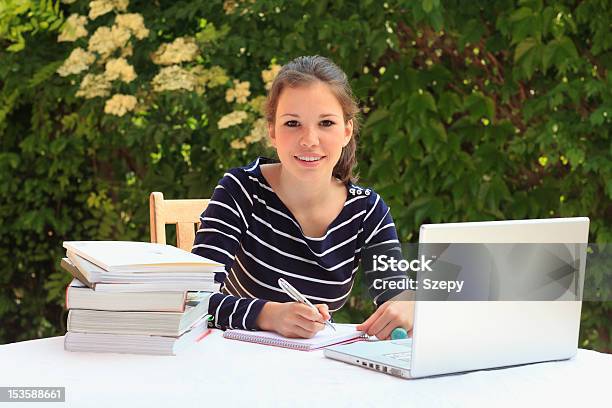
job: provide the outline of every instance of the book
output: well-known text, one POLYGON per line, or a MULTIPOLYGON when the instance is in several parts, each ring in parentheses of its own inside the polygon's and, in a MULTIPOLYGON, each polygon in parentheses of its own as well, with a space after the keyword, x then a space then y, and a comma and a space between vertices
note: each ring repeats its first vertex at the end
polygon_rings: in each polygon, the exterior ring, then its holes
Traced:
POLYGON ((157 355, 175 355, 181 352, 187 348, 194 345, 211 331, 207 327, 208 318, 204 317, 186 332, 179 337, 163 336, 136 335, 97 333, 67 332, 64 339, 64 347, 66 351, 123 353, 157 355))
POLYGON ((68 250, 66 256, 72 264, 76 267, 87 280, 93 283, 103 282, 108 283, 134 283, 150 281, 166 282, 185 281, 214 281, 214 273, 208 272, 179 272, 169 271, 141 272, 109 272, 68 250))
POLYGON ((202 291, 213 292, 218 292, 220 289, 220 284, 212 282, 208 279, 204 280, 181 282, 180 281, 154 282, 111 283, 97 282, 90 282, 74 265, 67 256, 61 260, 60 266, 65 270, 71 273, 71 275, 86 286, 91 288, 98 292, 106 292, 110 293, 125 292, 131 292, 135 293, 144 292, 154 292, 158 291, 169 292, 185 292, 189 291, 198 292, 202 291))
POLYGON ((228 330, 224 332, 223 337, 230 339, 250 342, 305 351, 309 351, 318 349, 332 345, 351 341, 366 340, 368 336, 363 332, 357 331, 354 324, 335 324, 336 331, 328 327, 326 327, 311 338, 307 339, 295 338, 287 338, 277 333, 265 331, 228 330))
POLYGON ((208 301, 211 293, 207 293, 204 299, 197 302, 187 302, 184 312, 124 311, 113 311, 82 309, 71 309, 68 314, 67 325, 67 331, 78 332, 145 335, 168 336, 177 337, 185 332, 203 317, 207 315, 208 309, 208 301))
POLYGON ((75 278, 66 290, 66 309, 88 309, 114 311, 151 311, 184 312, 186 303, 193 302, 199 302, 209 297, 209 292, 164 291, 144 292, 104 292, 94 290, 86 286, 75 278))
POLYGON ((220 284, 211 282, 201 281, 188 282, 153 282, 131 283, 96 283, 94 286, 96 292, 116 293, 119 292, 129 292, 133 293, 162 291, 171 292, 185 292, 189 291, 196 292, 218 292, 220 289, 220 284))
POLYGON ((64 241, 63 246, 66 250, 96 265, 103 270, 110 273, 139 273, 144 272, 185 273, 220 272, 224 270, 223 264, 205 258, 191 253, 170 245, 145 242, 125 241, 64 241))
POLYGON ((152 291, 218 291, 220 285, 214 281, 214 273, 204 272, 174 273, 176 272, 109 273, 96 265, 68 250, 67 257, 63 259, 61 264, 75 277, 82 282, 98 291, 114 292, 129 291, 135 292, 152 291), (102 285, 103 284, 121 284, 121 283, 129 285, 118 286, 102 285), (145 286, 135 286, 131 284, 149 284, 145 286))
POLYGON ((63 269, 67 271, 75 278, 80 282, 86 286, 90 288, 95 288, 95 283, 90 282, 68 258, 65 257, 61 259, 60 265, 63 269))

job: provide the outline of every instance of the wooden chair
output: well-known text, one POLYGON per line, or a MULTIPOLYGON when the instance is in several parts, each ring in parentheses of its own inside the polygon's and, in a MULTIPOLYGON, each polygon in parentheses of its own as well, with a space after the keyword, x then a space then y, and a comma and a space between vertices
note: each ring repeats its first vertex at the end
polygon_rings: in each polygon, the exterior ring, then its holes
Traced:
POLYGON ((209 203, 210 199, 191 199, 165 200, 162 192, 152 192, 150 195, 150 220, 151 242, 166 244, 166 238, 165 225, 170 224, 176 225, 176 245, 177 247, 190 252, 194 242, 196 229, 198 228, 200 222, 199 217, 209 203))

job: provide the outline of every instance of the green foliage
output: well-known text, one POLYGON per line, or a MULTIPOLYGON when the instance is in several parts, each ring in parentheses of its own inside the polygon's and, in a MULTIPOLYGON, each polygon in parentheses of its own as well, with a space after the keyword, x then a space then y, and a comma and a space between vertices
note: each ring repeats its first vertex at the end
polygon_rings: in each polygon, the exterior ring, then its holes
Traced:
MULTIPOLYGON (((579 216, 591 217, 591 242, 611 242, 610 222, 612 190, 610 124, 612 109, 612 81, 608 75, 612 42, 609 26, 612 12, 606 0, 564 1, 473 1, 468 8, 462 1, 345 1, 279 0, 207 2, 187 1, 131 2, 128 13, 142 13, 149 35, 140 41, 130 40, 134 53, 127 58, 138 76, 131 82, 112 81, 110 93, 136 96, 139 104, 122 116, 104 113, 107 97, 80 98, 75 95, 86 74, 104 72, 101 56, 84 72, 61 77, 55 73, 76 46, 88 49, 88 36, 60 44, 49 23, 49 30, 24 29, 32 21, 51 21, 45 3, 29 2, 27 12, 14 6, 0 16, 0 40, 6 49, 0 52, 0 236, 0 343, 63 333, 63 291, 69 277, 58 269, 63 239, 148 239, 148 193, 159 190, 168 198, 209 196, 225 168, 244 164, 267 149, 248 140, 261 114, 251 102, 266 92, 262 71, 300 55, 319 54, 333 58, 346 72, 363 109, 364 123, 358 149, 361 183, 375 188, 390 206, 402 241, 416 241, 420 223, 579 216), (196 59, 180 64, 204 82, 200 90, 154 91, 152 82, 162 68, 151 62, 151 54, 180 36, 194 38, 199 50, 196 59), (235 87, 233 80, 250 82, 248 102, 226 101, 226 91, 235 87), (232 111, 246 111, 246 119, 236 125, 219 130, 218 121, 232 111)), ((610 351, 610 303, 584 303, 580 345, 610 351)), ((360 283, 337 318, 358 321, 373 309, 360 283)), ((90 38, 98 27, 113 25, 116 10, 86 23, 90 38)), ((89 13, 86 0, 56 9, 54 16, 89 13)))
POLYGON ((43 31, 54 31, 60 28, 63 21, 60 11, 60 1, 46 0, 33 1, 29 0, 4 0, 0 5, 0 43, 5 42, 11 43, 5 49, 10 52, 17 52, 23 50, 27 44, 24 35, 35 35, 43 31))

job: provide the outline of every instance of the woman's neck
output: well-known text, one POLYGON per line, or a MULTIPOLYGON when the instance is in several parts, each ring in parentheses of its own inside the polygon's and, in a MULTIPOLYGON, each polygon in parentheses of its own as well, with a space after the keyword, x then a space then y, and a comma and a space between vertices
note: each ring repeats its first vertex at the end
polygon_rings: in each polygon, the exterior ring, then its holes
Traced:
POLYGON ((281 164, 278 173, 278 180, 279 186, 285 197, 291 201, 292 206, 302 208, 314 208, 326 202, 333 193, 335 185, 335 181, 332 177, 326 178, 306 180, 302 180, 294 178, 287 170, 285 172, 281 164))
POLYGON ((333 177, 317 179, 305 180, 298 179, 294 177, 287 171, 283 169, 282 164, 271 165, 264 174, 279 196, 285 203, 289 207, 293 209, 313 209, 321 206, 321 204, 327 202, 338 193, 337 189, 342 183, 333 177))

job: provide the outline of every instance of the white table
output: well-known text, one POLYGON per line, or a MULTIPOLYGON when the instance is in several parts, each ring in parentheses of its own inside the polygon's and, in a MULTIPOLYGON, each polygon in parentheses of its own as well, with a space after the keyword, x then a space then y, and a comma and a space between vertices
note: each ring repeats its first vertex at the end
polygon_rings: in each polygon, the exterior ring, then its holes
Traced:
MULTIPOLYGON (((63 348, 63 337, 34 340, 0 346, 0 386, 66 386, 66 403, 48 403, 41 406, 142 407, 171 406, 176 407, 247 406, 362 407, 426 406, 473 407, 506 406, 514 408, 528 406, 564 407, 597 406, 610 402, 610 389, 612 385, 612 355, 580 349, 572 360, 414 380, 405 380, 324 358, 322 351, 303 352, 224 339, 216 330, 194 347, 175 357, 169 357, 66 352, 63 348)), ((11 404, 5 406, 24 407, 25 403, 11 404)), ((39 408, 41 403, 31 403, 39 408)))

